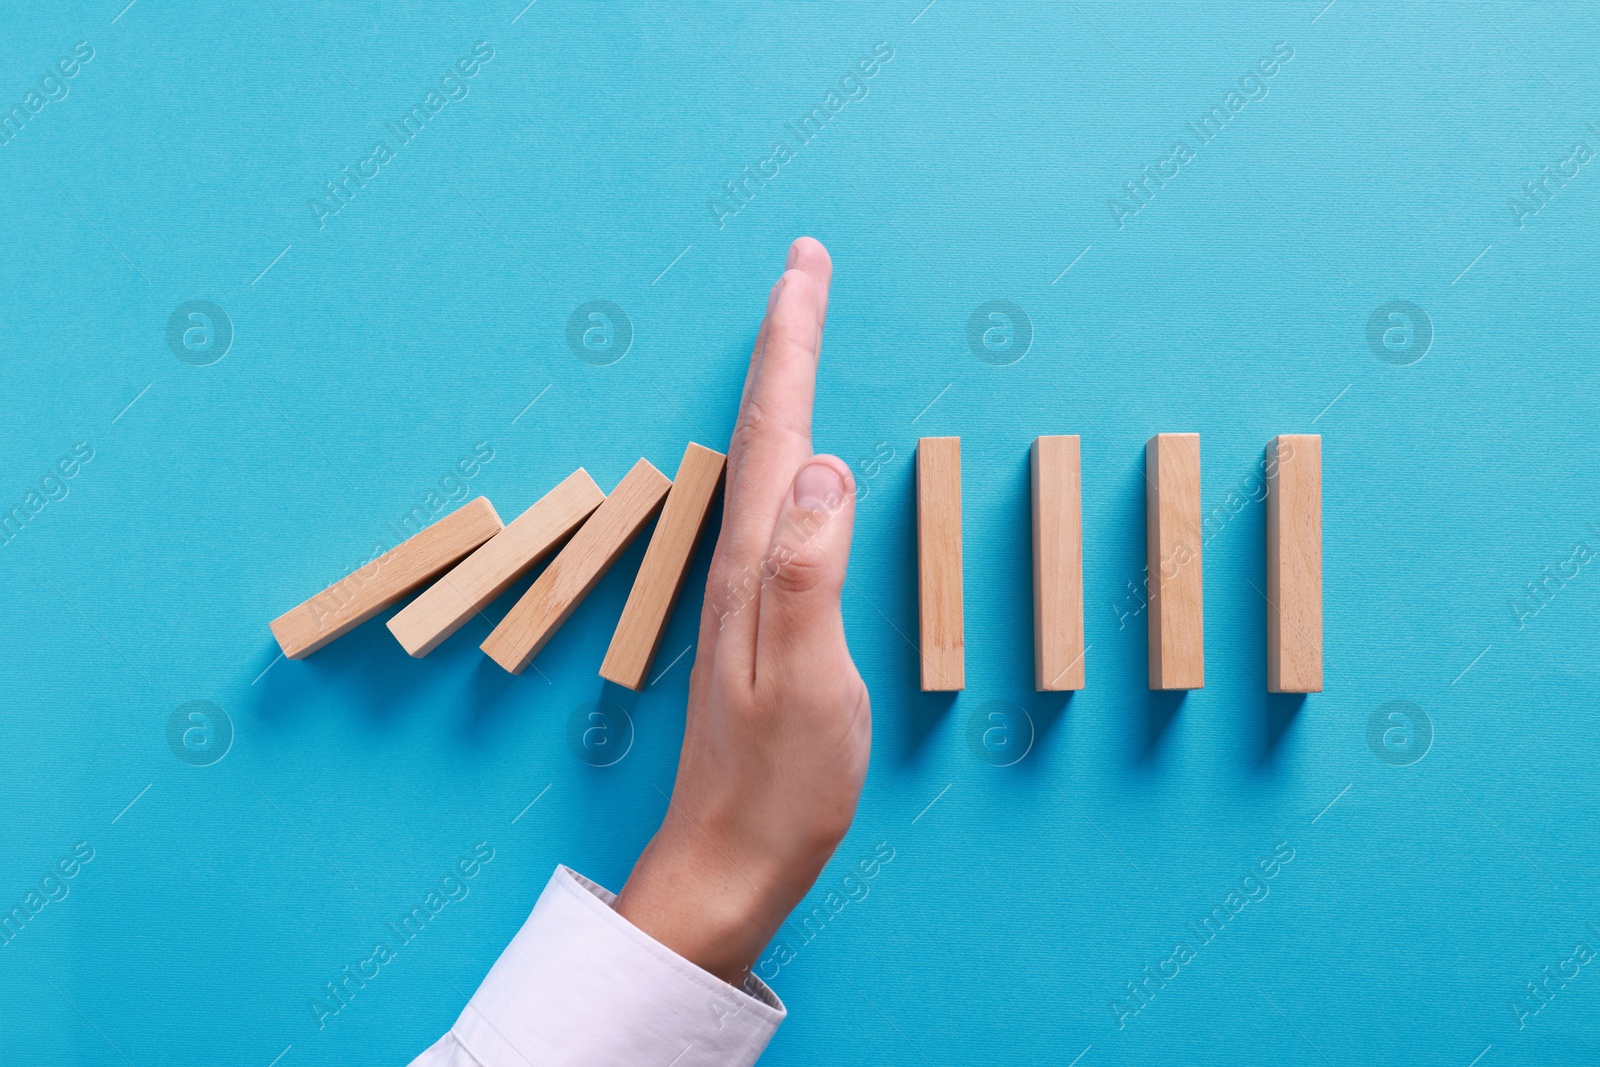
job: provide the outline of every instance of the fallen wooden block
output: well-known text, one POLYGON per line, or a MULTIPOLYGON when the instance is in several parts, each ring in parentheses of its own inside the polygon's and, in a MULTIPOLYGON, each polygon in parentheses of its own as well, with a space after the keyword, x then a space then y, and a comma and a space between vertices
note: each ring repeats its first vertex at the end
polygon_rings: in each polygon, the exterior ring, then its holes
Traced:
POLYGON ((645 459, 639 461, 595 511, 483 643, 481 649, 510 673, 520 674, 659 509, 672 483, 645 459))
POLYGON ((954 691, 964 689, 964 647, 960 443, 959 437, 920 438, 917 449, 917 483, 919 618, 921 651, 921 689, 925 691, 954 691))
POLYGON ((1036 437, 1031 452, 1032 519, 1036 691, 1076 691, 1085 687, 1082 557, 1080 442, 1077 435, 1036 437))
POLYGON ((1160 434, 1148 440, 1146 453, 1147 555, 1149 602, 1149 687, 1153 690, 1199 689, 1204 687, 1203 610, 1201 548, 1200 442, 1198 433, 1160 434))
POLYGON ((286 658, 301 659, 356 627, 424 585, 500 531, 503 525, 487 498, 478 497, 270 623, 286 658))
POLYGON ((573 473, 389 620, 388 629, 412 657, 424 657, 473 616, 508 589, 582 523, 604 500, 606 496, 582 467, 573 473))
POLYGON ((712 502, 724 475, 725 455, 691 442, 682 458, 655 529, 599 672, 602 678, 634 690, 642 689, 663 637, 671 612, 684 586, 689 568, 709 516, 712 502))
POLYGON ((1277 436, 1267 447, 1267 593, 1268 691, 1275 693, 1306 693, 1323 691, 1322 644, 1321 435, 1299 434, 1277 436))

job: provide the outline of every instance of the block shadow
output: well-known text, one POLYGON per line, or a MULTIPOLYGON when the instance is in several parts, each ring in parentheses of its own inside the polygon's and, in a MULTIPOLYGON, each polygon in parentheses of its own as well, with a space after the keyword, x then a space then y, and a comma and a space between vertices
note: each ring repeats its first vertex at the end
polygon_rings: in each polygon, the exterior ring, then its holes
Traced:
MULTIPOLYGON (((890 647, 910 653, 900 657, 896 674, 905 679, 906 700, 900 740, 901 761, 907 763, 915 760, 930 738, 947 718, 961 691, 924 692, 921 688, 920 648, 909 642, 913 639, 891 621, 887 624, 899 632, 890 647)), ((897 558, 901 581, 894 583, 895 588, 911 590, 911 615, 916 618, 918 611, 917 503, 915 481, 915 453, 913 449, 905 480, 898 486, 902 504, 902 528, 911 532, 897 558)), ((876 492, 889 493, 889 487, 880 487, 876 492)))
POLYGON ((545 686, 531 665, 520 675, 510 674, 481 651, 480 645, 522 596, 554 557, 553 554, 520 579, 505 593, 464 624, 427 658, 443 656, 452 665, 451 674, 465 677, 465 683, 458 692, 461 713, 457 732, 465 744, 479 746, 490 742, 496 732, 511 721, 514 702, 504 699, 515 687, 528 681, 545 686))
POLYGON ((1299 715, 1308 695, 1303 693, 1279 694, 1265 693, 1262 744, 1257 764, 1268 764, 1273 762, 1277 756, 1283 739, 1299 715))
POLYGON ((927 740, 947 717, 959 695, 960 691, 924 692, 920 691, 920 680, 916 680, 907 709, 902 749, 903 762, 909 762, 914 759, 927 740))
MULTIPOLYGON (((512 675, 480 651, 477 662, 473 664, 462 692, 463 713, 458 726, 458 735, 467 744, 478 748, 490 742, 494 733, 511 720, 510 702, 502 699, 521 680, 520 676, 512 675)), ((485 628, 475 639, 463 642, 475 648, 487 635, 489 629, 485 628)))
POLYGON ((437 670, 408 655, 385 626, 388 619, 400 608, 396 606, 301 660, 277 662, 256 685, 251 709, 257 718, 273 729, 288 728, 308 706, 332 700, 339 706, 354 709, 363 719, 378 727, 393 726, 414 707, 426 699, 424 670, 437 670))
POLYGON ((1145 727, 1141 739, 1139 754, 1141 761, 1147 762, 1155 758, 1189 694, 1189 690, 1151 690, 1147 692, 1145 727))
MULTIPOLYGON (((596 647, 602 655, 654 529, 652 522, 640 534, 519 676, 509 674, 478 648, 555 557, 554 553, 453 636, 476 659, 463 692, 464 711, 459 732, 465 742, 479 746, 491 742, 495 733, 515 719, 544 715, 559 676, 570 673, 552 665, 569 665, 584 654, 594 657, 596 647), (505 699, 514 685, 522 687, 521 700, 505 699)), ((606 686, 605 697, 631 711, 638 694, 596 678, 596 686, 606 686)), ((557 708, 564 715, 573 708, 557 708)))
POLYGON ((253 696, 253 714, 271 729, 288 729, 308 706, 328 701, 377 727, 393 727, 415 710, 448 703, 464 709, 462 734, 480 740, 504 714, 504 695, 518 679, 487 658, 478 647, 492 628, 529 587, 545 564, 541 564, 482 612, 470 620, 426 656, 419 659, 407 654, 387 628, 387 622, 415 597, 408 597, 302 660, 277 663, 261 679, 253 696), (465 683, 452 691, 451 683, 463 679, 465 683))
MULTIPOLYGON (((1027 636, 1030 652, 1022 658, 1023 670, 1018 682, 1019 689, 1028 693, 1023 705, 1034 727, 1033 750, 1043 751, 1055 731, 1057 724, 1067 711, 1076 691, 1066 690, 1036 690, 1036 622, 1034 614, 1034 553, 1032 519, 1032 447, 1022 450, 1020 458, 1013 466, 1013 498, 1024 503, 1023 520, 1014 524, 1011 566, 1016 593, 1009 598, 1011 632, 1027 636)), ((1034 762, 1025 758, 1020 764, 1034 762)))
MULTIPOLYGON (((1216 536, 1236 538, 1251 546, 1247 565, 1254 610, 1247 614, 1244 631, 1237 635, 1251 652, 1248 666, 1261 688, 1255 690, 1260 704, 1252 707, 1255 720, 1240 725, 1259 742, 1254 762, 1257 769, 1270 769, 1277 761, 1288 734, 1306 702, 1307 693, 1274 694, 1266 691, 1267 666, 1267 615, 1269 607, 1262 592, 1267 589, 1266 552, 1267 529, 1264 482, 1260 498, 1250 487, 1245 494, 1245 501, 1216 536)), ((1227 499, 1216 511, 1227 506, 1227 499)))
MULTIPOLYGON (((1030 696, 1025 706, 1034 727, 1033 751, 1030 756, 1047 751, 1057 731, 1058 723, 1066 717, 1077 691, 1035 691, 1030 696)), ((1030 758, 1021 761, 1022 766, 1045 767, 1042 761, 1030 758)), ((1043 773, 1055 773, 1055 769, 1045 769, 1043 773)), ((1031 770, 1025 773, 1037 773, 1031 770)))

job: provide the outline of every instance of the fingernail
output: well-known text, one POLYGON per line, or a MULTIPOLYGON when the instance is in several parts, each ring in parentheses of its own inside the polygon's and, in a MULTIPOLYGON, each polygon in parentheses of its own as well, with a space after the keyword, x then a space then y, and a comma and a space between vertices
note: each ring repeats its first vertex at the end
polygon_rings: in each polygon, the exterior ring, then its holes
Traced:
POLYGON ((784 285, 784 277, 780 275, 780 278, 774 285, 769 293, 769 298, 767 306, 767 314, 770 315, 775 305, 784 285))
POLYGON ((810 462, 797 473, 794 485, 795 505, 804 510, 836 509, 844 497, 845 489, 842 477, 832 465, 821 462, 810 462))
POLYGON ((786 270, 794 267, 796 261, 798 256, 798 239, 792 243, 788 251, 786 262, 786 270))

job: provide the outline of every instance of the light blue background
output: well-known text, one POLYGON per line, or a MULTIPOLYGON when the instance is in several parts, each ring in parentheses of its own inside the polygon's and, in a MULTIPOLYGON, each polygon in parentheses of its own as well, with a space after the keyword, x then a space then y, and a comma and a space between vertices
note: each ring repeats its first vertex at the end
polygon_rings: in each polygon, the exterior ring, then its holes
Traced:
MULTIPOLYGON (((812 233, 832 250, 835 278, 817 400, 816 444, 855 465, 865 487, 844 609, 851 646, 874 699, 875 751, 858 819, 808 909, 882 841, 896 856, 772 981, 791 1011, 764 1064, 1581 1064, 1600 1059, 1600 969, 1585 969, 1520 1030, 1509 1002, 1600 924, 1594 700, 1600 577, 1584 567, 1520 626, 1508 603, 1595 533, 1600 163, 1589 164, 1519 230, 1506 202, 1600 123, 1599 19, 1591 4, 1055 4, 578 4, 563 0, 414 4, 113 0, 8 6, 0 39, 0 102, 10 109, 80 40, 96 55, 0 154, 1 506, 17 505, 79 440, 95 457, 0 553, 9 610, 0 624, 0 910, 10 910, 80 840, 97 856, 0 954, 0 1062, 96 1064, 402 1064, 446 1030, 560 861, 618 888, 665 807, 681 738, 688 658, 635 698, 595 675, 642 549, 636 545, 521 678, 481 657, 482 619, 424 661, 410 661, 377 621, 304 662, 280 661, 266 623, 363 560, 477 441, 495 451, 472 484, 509 520, 580 463, 608 490, 641 454, 671 474, 687 440, 725 445, 760 307, 792 237, 812 233), (1156 431, 1199 431, 1207 509, 1247 482, 1275 433, 1324 434, 1326 690, 1299 705, 1264 694, 1263 510, 1249 503, 1205 545, 1207 687, 1178 704, 1147 693, 1144 618, 1118 619, 1144 556, 1142 443, 1156 431), (1082 434, 1088 689, 1069 700, 1033 694, 1026 446, 1040 433, 1082 434), (963 437, 968 689, 952 702, 917 692, 912 456, 917 436, 963 437), (470 889, 320 1031, 307 1004, 480 840, 497 851, 470 889), (496 58, 322 230, 305 205, 480 40, 496 58), (895 57, 723 230, 706 204, 882 40, 895 57), (1109 1006, 1281 841, 1296 851, 1269 888, 1121 1030, 1109 1006), (1120 231, 1107 204, 1282 41, 1295 58, 1120 231), (565 742, 573 710, 604 696, 631 711, 637 742, 614 768, 586 766, 565 742), (625 360, 599 368, 568 351, 566 317, 595 298, 625 307, 636 335, 625 360), (214 300, 237 330, 226 359, 196 368, 168 349, 167 318, 187 299, 214 300), (1021 362, 997 368, 967 350, 967 316, 994 298, 1025 308, 1036 336, 1021 362), (226 759, 195 768, 167 747, 168 716, 190 699, 219 704, 237 733, 226 759), (1437 735, 1420 763, 1392 767, 1368 748, 1368 716, 1391 699, 1419 704, 1437 735), (1394 298, 1426 308, 1436 336, 1422 361, 1397 367, 1367 346, 1367 317, 1394 298), (1026 708, 1038 737, 1016 766, 989 766, 967 745, 968 722, 996 699, 1026 708), (895 459, 865 477, 880 441, 895 459)), ((656 667, 692 643, 705 551, 656 667)))

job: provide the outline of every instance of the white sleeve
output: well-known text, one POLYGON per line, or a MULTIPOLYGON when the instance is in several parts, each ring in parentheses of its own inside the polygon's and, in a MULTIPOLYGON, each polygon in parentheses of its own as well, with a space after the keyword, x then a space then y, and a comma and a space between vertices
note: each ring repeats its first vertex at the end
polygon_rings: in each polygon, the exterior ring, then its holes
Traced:
POLYGON ((642 1064, 678 1067, 748 1067, 757 1060, 787 1012, 776 996, 752 974, 742 992, 666 948, 612 910, 615 895, 562 865, 558 867, 520 931, 492 968, 449 1033, 414 1061, 411 1067, 637 1067, 642 1064))

